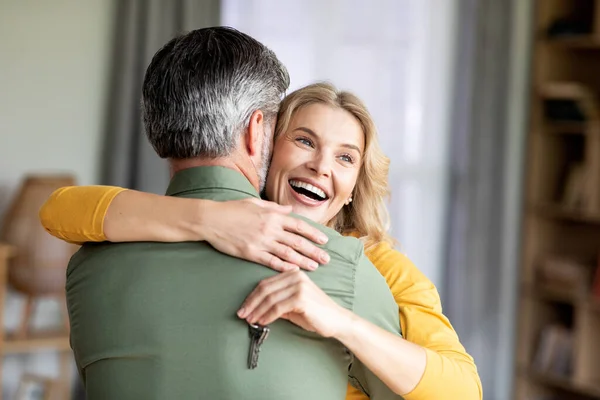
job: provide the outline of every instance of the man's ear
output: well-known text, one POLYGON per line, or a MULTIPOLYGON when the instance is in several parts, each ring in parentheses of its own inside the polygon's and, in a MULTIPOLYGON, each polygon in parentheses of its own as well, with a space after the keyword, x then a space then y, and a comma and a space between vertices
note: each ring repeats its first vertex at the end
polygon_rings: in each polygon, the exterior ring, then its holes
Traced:
POLYGON ((260 110, 256 110, 251 115, 246 136, 245 137, 245 144, 248 155, 252 157, 257 155, 261 155, 265 129, 264 124, 265 122, 263 112, 260 110))

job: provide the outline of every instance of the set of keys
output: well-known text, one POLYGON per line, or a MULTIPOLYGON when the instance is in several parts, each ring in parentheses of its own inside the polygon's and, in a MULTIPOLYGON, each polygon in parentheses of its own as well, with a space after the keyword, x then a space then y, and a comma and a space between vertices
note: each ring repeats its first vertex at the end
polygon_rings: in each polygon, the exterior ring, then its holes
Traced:
POLYGON ((248 357, 248 369, 255 369, 258 365, 258 361, 260 349, 261 346, 267 338, 270 331, 269 327, 252 324, 248 324, 249 328, 250 343, 250 347, 248 357))

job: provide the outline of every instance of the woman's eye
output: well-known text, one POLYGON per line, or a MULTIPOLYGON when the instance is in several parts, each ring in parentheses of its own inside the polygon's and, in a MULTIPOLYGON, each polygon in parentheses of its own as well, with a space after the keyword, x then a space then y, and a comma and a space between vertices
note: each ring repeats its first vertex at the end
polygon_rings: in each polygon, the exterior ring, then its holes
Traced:
POLYGON ((312 147, 312 143, 309 139, 301 137, 302 138, 297 138, 296 141, 306 146, 312 147))
POLYGON ((343 161, 349 163, 354 163, 354 159, 349 155, 345 154, 338 157, 343 161))

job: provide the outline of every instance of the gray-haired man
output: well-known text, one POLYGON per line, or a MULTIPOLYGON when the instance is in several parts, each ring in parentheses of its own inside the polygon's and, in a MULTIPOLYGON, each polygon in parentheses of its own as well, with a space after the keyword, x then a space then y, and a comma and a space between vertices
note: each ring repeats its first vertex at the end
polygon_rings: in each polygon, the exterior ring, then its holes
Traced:
MULTIPOLYGON (((68 269, 67 293, 71 327, 71 342, 89 399, 341 399, 345 396, 348 371, 352 366, 353 375, 376 399, 396 398, 383 384, 348 354, 339 342, 318 337, 284 321, 272 323, 270 336, 260 354, 260 367, 248 369, 247 361, 250 344, 248 325, 236 316, 236 311, 257 283, 275 272, 255 264, 227 256, 204 243, 144 243, 110 244, 85 244, 72 259, 68 269)), ((169 160, 173 175, 167 195, 210 199, 220 201, 257 197, 265 179, 276 116, 281 98, 289 83, 287 71, 270 50, 252 38, 233 29, 218 27, 197 30, 172 40, 155 55, 146 73, 143 90, 143 112, 147 135, 158 155, 169 160)), ((309 274, 311 278, 333 298, 372 322, 398 333, 399 327, 397 307, 384 280, 363 255, 360 242, 323 227, 330 240, 325 247, 331 254, 329 266, 309 274)))

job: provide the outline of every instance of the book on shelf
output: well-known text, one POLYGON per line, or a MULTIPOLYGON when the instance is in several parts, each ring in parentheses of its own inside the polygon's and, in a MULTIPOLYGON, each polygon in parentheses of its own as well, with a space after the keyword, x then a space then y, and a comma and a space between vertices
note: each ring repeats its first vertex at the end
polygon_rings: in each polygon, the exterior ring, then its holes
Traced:
POLYGON ((560 397, 556 395, 541 394, 537 394, 535 395, 531 395, 526 398, 526 400, 565 400, 560 397))
POLYGON ((600 300, 600 255, 599 253, 593 281, 591 293, 593 297, 600 300))
POLYGON ((539 92, 544 100, 544 118, 555 121, 574 122, 572 121, 597 123, 600 119, 598 103, 594 89, 578 82, 570 81, 555 81, 551 82, 546 82, 540 86, 539 92))
POLYGON ((589 293, 590 287, 591 276, 594 265, 587 260, 567 256, 555 255, 547 255, 542 257, 537 267, 537 276, 538 286, 541 288, 575 297, 579 296, 583 293, 589 293))
POLYGON ((588 174, 586 166, 584 163, 573 163, 568 167, 562 192, 561 204, 568 209, 584 210, 589 207, 590 203, 589 189, 588 180, 588 174))
POLYGON ((540 337, 532 365, 534 370, 539 373, 544 374, 563 376, 567 377, 571 375, 572 371, 573 351, 573 335, 572 330, 564 326, 557 324, 551 324, 544 327, 541 332, 540 337))

